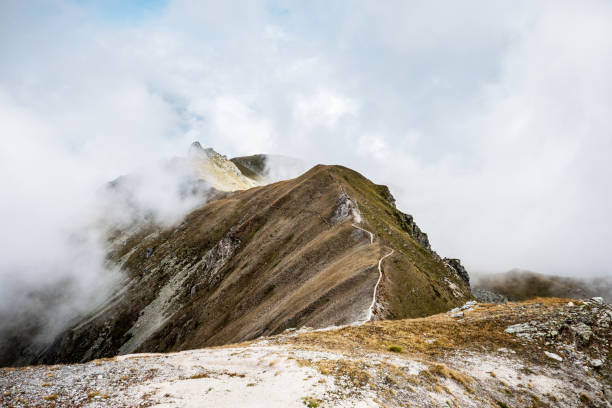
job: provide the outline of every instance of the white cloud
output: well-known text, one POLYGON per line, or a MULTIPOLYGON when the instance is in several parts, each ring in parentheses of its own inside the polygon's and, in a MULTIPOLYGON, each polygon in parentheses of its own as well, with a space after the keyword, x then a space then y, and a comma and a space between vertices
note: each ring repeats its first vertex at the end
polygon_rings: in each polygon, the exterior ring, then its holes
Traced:
POLYGON ((358 103, 352 99, 327 89, 321 89, 308 95, 298 95, 295 102, 294 109, 294 116, 298 126, 302 128, 314 128, 321 126, 334 129, 332 128, 346 115, 356 115, 358 110, 358 103))

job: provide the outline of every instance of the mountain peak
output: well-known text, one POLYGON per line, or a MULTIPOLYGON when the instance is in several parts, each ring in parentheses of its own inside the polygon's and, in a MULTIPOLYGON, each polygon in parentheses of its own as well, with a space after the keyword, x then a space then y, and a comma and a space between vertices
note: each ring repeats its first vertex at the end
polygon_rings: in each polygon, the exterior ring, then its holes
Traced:
POLYGON ((234 162, 228 160, 227 156, 220 154, 210 147, 203 148, 199 141, 194 141, 189 148, 188 157, 197 178, 205 181, 209 183, 216 189, 222 191, 229 191, 244 190, 255 186, 260 185, 260 180, 256 180, 246 175, 238 168, 234 162))

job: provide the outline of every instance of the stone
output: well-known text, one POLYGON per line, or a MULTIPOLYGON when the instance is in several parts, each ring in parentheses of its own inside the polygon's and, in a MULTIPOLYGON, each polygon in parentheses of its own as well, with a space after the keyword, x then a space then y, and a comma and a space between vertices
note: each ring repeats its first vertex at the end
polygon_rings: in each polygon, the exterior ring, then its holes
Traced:
POLYGON ((602 304, 604 303, 604 299, 601 297, 592 297, 591 300, 597 303, 602 304))
POLYGON ((507 297, 495 292, 486 289, 480 288, 473 288, 472 291, 472 295, 479 301, 485 303, 508 303, 507 297))
POLYGON ((583 344, 587 344, 592 336, 592 330, 589 326, 584 323, 578 323, 578 324, 571 326, 570 329, 574 334, 579 342, 583 344))
POLYGON ((599 359, 590 359, 589 361, 589 365, 594 368, 598 368, 603 366, 604 363, 603 360, 599 359))
POLYGON ((472 309, 470 308, 478 303, 475 301, 467 301, 463 306, 458 309, 461 310, 465 310, 472 309))
POLYGON ((548 357, 555 360, 560 362, 563 361, 563 358, 560 356, 558 354, 546 351, 544 351, 544 354, 548 357))
POLYGON ((523 333, 535 331, 534 330, 530 325, 529 323, 520 323, 518 324, 512 325, 507 327, 504 331, 507 333, 512 334, 518 334, 523 333))
POLYGON ((450 316, 452 318, 459 318, 464 316, 464 313, 460 311, 459 312, 451 313, 450 316))

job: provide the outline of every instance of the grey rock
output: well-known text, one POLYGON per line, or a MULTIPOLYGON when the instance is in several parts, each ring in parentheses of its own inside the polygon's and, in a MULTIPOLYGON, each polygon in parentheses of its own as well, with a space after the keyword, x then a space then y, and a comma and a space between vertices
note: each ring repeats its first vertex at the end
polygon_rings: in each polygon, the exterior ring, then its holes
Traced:
POLYGON ((447 267, 461 278, 466 284, 469 289, 470 286, 469 275, 465 268, 461 264, 460 260, 453 258, 443 258, 443 261, 447 267))
POLYGON ((589 341, 593 333, 591 327, 583 323, 579 323, 569 328, 574 334, 579 342, 582 344, 587 344, 589 341))
POLYGON ((563 361, 563 358, 560 356, 558 354, 546 351, 544 351, 544 354, 548 357, 555 360, 560 362, 563 361))
POLYGON ((598 368, 603 366, 604 363, 603 360, 599 359, 590 359, 589 361, 589 365, 594 368, 598 368))
POLYGON ((358 213, 358 209, 357 205, 346 193, 342 193, 336 200, 336 208, 331 218, 331 223, 336 224, 340 223, 354 213, 358 213))
POLYGON ((537 330, 528 323, 520 323, 518 324, 512 325, 506 328, 504 332, 511 334, 516 334, 518 338, 519 337, 531 337, 531 335, 537 331, 537 330))
POLYGON ((472 294, 479 302, 488 303, 505 303, 509 302, 507 297, 496 292, 481 288, 472 288, 472 294))
POLYGON ((427 234, 421 231, 421 230, 414 221, 413 216, 399 212, 400 216, 399 220, 402 227, 410 236, 422 246, 427 249, 431 249, 427 234))

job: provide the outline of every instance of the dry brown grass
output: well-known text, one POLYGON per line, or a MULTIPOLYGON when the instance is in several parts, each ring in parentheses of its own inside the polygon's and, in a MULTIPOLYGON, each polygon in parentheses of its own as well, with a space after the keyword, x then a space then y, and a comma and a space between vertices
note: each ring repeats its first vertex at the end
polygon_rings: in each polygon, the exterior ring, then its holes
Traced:
POLYGON ((355 387, 362 387, 366 385, 370 382, 371 378, 370 374, 366 370, 368 367, 365 362, 346 360, 323 360, 312 363, 302 359, 304 365, 314 365, 322 374, 326 375, 330 374, 339 379, 349 379, 355 387))
POLYGON ((430 375, 437 376, 453 380, 459 383, 464 386, 464 388, 473 394, 474 390, 470 385, 474 382, 473 378, 466 375, 443 364, 432 364, 425 373, 430 375))
POLYGON ((458 349, 466 350, 475 349, 482 351, 483 347, 489 351, 502 347, 521 350, 531 346, 521 343, 516 337, 503 332, 509 325, 534 319, 545 320, 549 314, 558 313, 559 307, 568 303, 567 299, 548 298, 538 299, 505 305, 489 304, 481 304, 473 311, 465 313, 465 317, 461 322, 451 318, 445 313, 423 318, 373 322, 360 326, 351 326, 340 329, 321 332, 303 333, 291 338, 285 338, 279 341, 307 348, 326 349, 345 353, 348 349, 354 353, 372 352, 383 353, 394 353, 389 351, 390 345, 400 348, 403 352, 395 355, 428 356, 440 356, 458 349), (541 307, 527 307, 539 303, 541 307), (427 342, 428 339, 435 339, 435 342, 427 342))
POLYGON ((205 372, 201 372, 203 373, 198 373, 194 374, 187 378, 191 379, 195 379, 208 378, 210 377, 209 373, 205 372))

